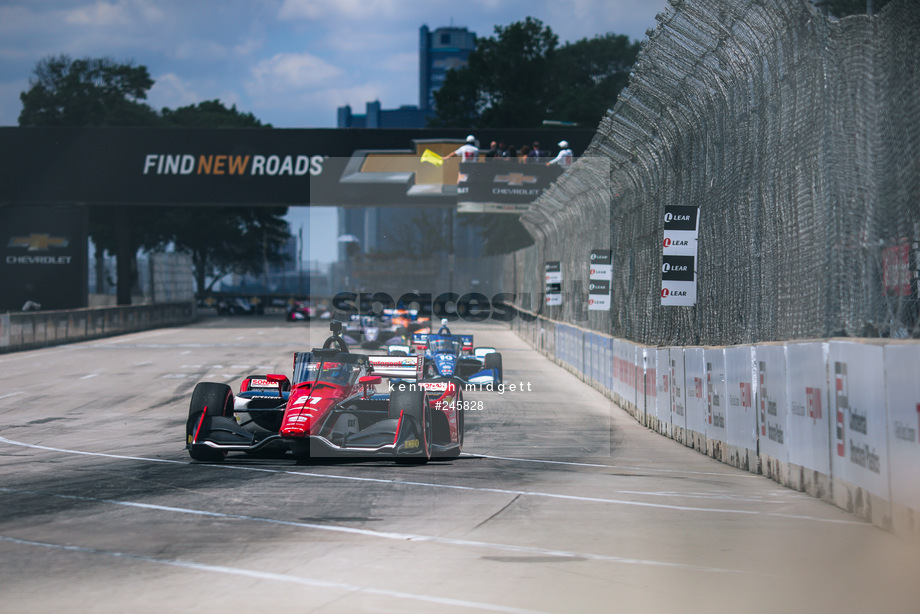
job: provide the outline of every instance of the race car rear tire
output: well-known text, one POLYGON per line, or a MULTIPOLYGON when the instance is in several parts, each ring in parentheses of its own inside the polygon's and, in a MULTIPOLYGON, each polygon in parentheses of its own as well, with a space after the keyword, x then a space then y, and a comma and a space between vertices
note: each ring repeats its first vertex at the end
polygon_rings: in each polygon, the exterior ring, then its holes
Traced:
POLYGON ((502 359, 501 354, 494 352, 486 355, 485 358, 484 365, 485 369, 496 369, 497 373, 496 384, 501 384, 503 381, 502 359))
POLYGON ((227 454, 223 451, 214 449, 202 444, 197 445, 192 443, 198 429, 202 422, 202 413, 207 413, 203 419, 206 424, 208 417, 215 416, 233 417, 233 396, 232 389, 226 384, 207 382, 202 382, 196 385, 191 398, 186 428, 189 453, 194 460, 210 462, 223 460, 227 454))
POLYGON ((390 394, 388 414, 390 418, 410 418, 421 432, 418 433, 423 450, 423 455, 415 456, 396 456, 396 463, 411 463, 420 464, 427 463, 431 456, 432 417, 428 399, 425 390, 398 389, 390 394))
MULTIPOLYGON (((432 458, 441 459, 453 459, 458 457, 462 450, 464 435, 464 429, 465 413, 463 399, 463 386, 461 382, 453 378, 449 378, 458 388, 455 409, 457 416, 457 424, 458 444, 447 452, 440 452, 436 454, 432 453, 432 458)), ((449 429, 449 425, 446 417, 442 414, 441 419, 442 419, 440 433, 437 425, 438 419, 436 418, 433 422, 434 426, 433 433, 436 442, 439 435, 443 435, 446 440, 446 444, 450 446, 449 429)))

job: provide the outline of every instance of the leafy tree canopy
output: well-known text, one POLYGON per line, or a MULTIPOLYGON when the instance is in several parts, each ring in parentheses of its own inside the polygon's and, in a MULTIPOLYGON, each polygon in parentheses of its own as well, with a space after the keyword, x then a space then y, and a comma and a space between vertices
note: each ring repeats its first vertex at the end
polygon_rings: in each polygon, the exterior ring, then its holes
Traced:
POLYGON ((154 83, 146 67, 117 62, 110 58, 85 58, 75 60, 66 55, 48 57, 39 61, 33 71, 28 90, 19 94, 23 107, 18 120, 21 126, 130 125, 151 125, 158 122, 157 114, 143 101, 154 83))
MULTIPOLYGON (((477 40, 477 47, 470 55, 466 67, 449 72, 442 87, 434 94, 437 114, 432 126, 472 129, 503 128, 540 128, 545 120, 571 122, 586 127, 594 127, 599 123, 625 85, 641 45, 622 35, 608 34, 559 46, 557 35, 539 20, 529 17, 522 21, 495 28, 495 36, 477 40)), ((465 214, 460 222, 476 227, 483 238, 485 254, 508 253, 531 244, 533 239, 515 216, 465 214)))
POLYGON ((573 122, 590 127, 597 126, 607 109, 612 107, 620 90, 625 86, 640 46, 623 35, 608 34, 559 46, 557 35, 539 20, 528 16, 522 21, 495 28, 495 36, 477 40, 477 47, 470 55, 466 66, 448 73, 443 86, 434 94, 437 114, 432 123, 435 127, 480 128, 538 128, 547 120, 573 122))
POLYGON ((271 127, 271 124, 264 124, 251 113, 238 111, 235 104, 228 109, 219 99, 202 102, 196 105, 190 105, 172 110, 164 107, 161 111, 161 116, 164 123, 168 125, 194 127, 206 126, 211 127, 232 127, 236 128, 255 127, 271 127))

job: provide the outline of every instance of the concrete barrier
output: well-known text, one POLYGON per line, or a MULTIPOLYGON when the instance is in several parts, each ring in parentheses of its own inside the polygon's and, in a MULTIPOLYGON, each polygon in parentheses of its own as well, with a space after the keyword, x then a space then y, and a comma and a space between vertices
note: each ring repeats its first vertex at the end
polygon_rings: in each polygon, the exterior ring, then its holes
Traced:
POLYGON ((0 314, 0 353, 32 349, 161 327, 189 323, 196 318, 196 308, 194 302, 182 302, 114 307, 100 307, 70 310, 15 313, 0 314))
POLYGON ((920 363, 920 341, 838 339, 716 347, 649 347, 531 315, 529 319, 515 319, 511 327, 535 348, 609 397, 643 425, 720 461, 766 477, 795 490, 805 492, 897 534, 920 540, 920 363), (553 330, 553 344, 535 344, 545 330, 553 330))

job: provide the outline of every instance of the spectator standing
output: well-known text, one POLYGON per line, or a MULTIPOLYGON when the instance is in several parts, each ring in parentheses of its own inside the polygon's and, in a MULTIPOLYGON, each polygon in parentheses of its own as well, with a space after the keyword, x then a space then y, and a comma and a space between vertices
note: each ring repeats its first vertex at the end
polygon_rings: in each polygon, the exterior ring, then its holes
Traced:
POLYGON ((490 149, 483 153, 484 158, 495 158, 500 157, 501 151, 497 142, 492 140, 491 144, 490 149))
POLYGON ((479 153, 479 148, 475 145, 476 138, 472 135, 466 136, 466 143, 446 156, 445 155, 445 160, 455 156, 459 156, 462 162, 474 162, 478 161, 479 153))
POLYGON ((529 156, 531 151, 529 146, 523 145, 519 151, 518 160, 519 162, 523 163, 527 162, 529 156))
POLYGON ((546 163, 547 166, 557 164, 563 168, 567 168, 571 166, 574 160, 574 155, 568 144, 564 139, 558 143, 560 150, 555 158, 546 163))
POLYGON ((543 163, 545 158, 547 157, 546 152, 541 149, 539 141, 534 141, 532 147, 528 153, 525 162, 530 163, 543 163))

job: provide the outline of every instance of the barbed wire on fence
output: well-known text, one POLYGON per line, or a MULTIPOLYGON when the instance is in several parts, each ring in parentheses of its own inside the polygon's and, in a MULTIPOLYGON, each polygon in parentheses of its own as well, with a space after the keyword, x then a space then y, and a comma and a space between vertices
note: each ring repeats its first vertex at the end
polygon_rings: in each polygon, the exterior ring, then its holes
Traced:
POLYGON ((822 14, 807 0, 674 0, 647 41, 625 89, 600 125, 587 153, 521 218, 537 244, 506 258, 504 280, 520 295, 544 292, 543 263, 560 260, 569 301, 544 309, 545 316, 649 345, 716 345, 837 336, 919 336, 916 269, 920 234, 920 51, 920 5, 912 0, 894 0, 877 15, 833 19, 822 14), (696 306, 664 308, 660 302, 664 206, 693 205, 700 210, 696 306), (610 312, 586 312, 582 299, 587 282, 587 257, 592 249, 612 249, 614 269, 610 312))

